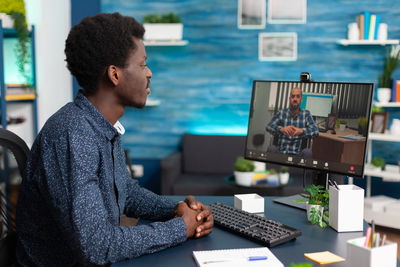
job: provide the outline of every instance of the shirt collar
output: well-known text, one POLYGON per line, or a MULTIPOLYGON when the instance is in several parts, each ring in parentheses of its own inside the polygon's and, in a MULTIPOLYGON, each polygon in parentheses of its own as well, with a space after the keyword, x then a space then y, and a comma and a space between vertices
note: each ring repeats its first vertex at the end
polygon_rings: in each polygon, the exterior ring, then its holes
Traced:
POLYGON ((117 135, 119 131, 115 128, 113 126, 96 108, 83 94, 82 91, 79 91, 74 101, 75 104, 84 111, 86 112, 86 115, 90 122, 96 129, 107 137, 107 139, 111 140, 117 135))

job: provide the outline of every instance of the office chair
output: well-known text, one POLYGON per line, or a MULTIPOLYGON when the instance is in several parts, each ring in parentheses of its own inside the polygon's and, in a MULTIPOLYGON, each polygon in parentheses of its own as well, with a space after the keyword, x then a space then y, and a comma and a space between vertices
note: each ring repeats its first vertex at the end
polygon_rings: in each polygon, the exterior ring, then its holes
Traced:
POLYGON ((9 198, 8 176, 3 174, 7 174, 8 170, 7 162, 9 153, 8 153, 7 149, 12 152, 18 165, 18 169, 22 177, 24 173, 27 158, 29 154, 29 148, 23 140, 15 134, 5 129, 0 128, 0 145, 2 148, 0 158, 3 162, 2 168, 2 180, 6 185, 5 192, 0 191, 0 228, 0 266, 13 266, 16 262, 16 245, 17 237, 15 225, 15 219, 12 215, 15 210, 15 205, 12 205, 9 198))

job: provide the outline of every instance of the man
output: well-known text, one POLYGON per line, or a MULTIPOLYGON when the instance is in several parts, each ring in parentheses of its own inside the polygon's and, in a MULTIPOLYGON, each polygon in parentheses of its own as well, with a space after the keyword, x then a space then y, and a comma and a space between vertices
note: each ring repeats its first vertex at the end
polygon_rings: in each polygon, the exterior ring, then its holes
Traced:
POLYGON ((318 129, 314 122, 310 112, 307 110, 300 109, 300 105, 302 101, 302 93, 301 89, 296 87, 291 90, 289 100, 290 103, 289 108, 281 110, 277 113, 267 125, 266 130, 278 137, 278 147, 272 145, 268 148, 268 152, 279 152, 285 154, 293 154, 302 156, 306 158, 311 158, 312 154, 311 149, 306 148, 301 151, 302 139, 305 137, 312 138, 318 136, 318 129))
POLYGON ((165 197, 159 196, 141 187, 130 176, 127 170, 119 131, 112 125, 120 125, 118 121, 127 106, 142 108, 150 91, 149 87, 152 74, 146 63, 146 54, 142 39, 145 30, 135 19, 115 14, 101 14, 83 19, 79 24, 73 27, 66 41, 65 49, 67 66, 83 89, 78 94, 73 102, 66 105, 53 115, 46 123, 36 139, 27 162, 26 172, 20 188, 17 216, 17 257, 19 264, 26 266, 76 266, 103 265, 155 252, 179 244, 192 237, 198 238, 210 233, 213 225, 213 217, 208 206, 194 200, 192 196, 187 197, 185 202, 176 203, 165 197), (119 226, 122 214, 157 221, 150 224, 137 226, 119 226))

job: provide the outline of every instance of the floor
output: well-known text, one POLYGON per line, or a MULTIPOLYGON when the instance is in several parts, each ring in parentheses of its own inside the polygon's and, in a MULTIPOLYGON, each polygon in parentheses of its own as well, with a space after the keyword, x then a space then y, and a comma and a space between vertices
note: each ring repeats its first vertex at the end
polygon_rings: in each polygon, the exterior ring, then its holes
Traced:
POLYGON ((398 229, 389 228, 380 226, 376 226, 376 231, 380 233, 380 236, 383 236, 383 234, 386 234, 387 238, 387 240, 398 243, 397 244, 397 257, 400 261, 400 230, 398 229))

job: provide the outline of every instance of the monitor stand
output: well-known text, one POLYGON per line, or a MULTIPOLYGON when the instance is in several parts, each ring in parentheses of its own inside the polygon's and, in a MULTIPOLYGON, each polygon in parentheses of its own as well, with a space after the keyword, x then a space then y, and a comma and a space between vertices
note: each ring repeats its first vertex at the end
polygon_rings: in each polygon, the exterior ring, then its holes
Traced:
MULTIPOLYGON (((297 194, 295 195, 284 197, 280 197, 276 199, 273 200, 274 202, 301 209, 306 210, 306 204, 304 203, 298 203, 295 201, 299 200, 303 200, 305 199, 299 195, 301 194, 297 194)), ((312 174, 312 184, 317 185, 321 185, 325 187, 326 188, 328 188, 328 172, 324 171, 313 171, 312 174)))

